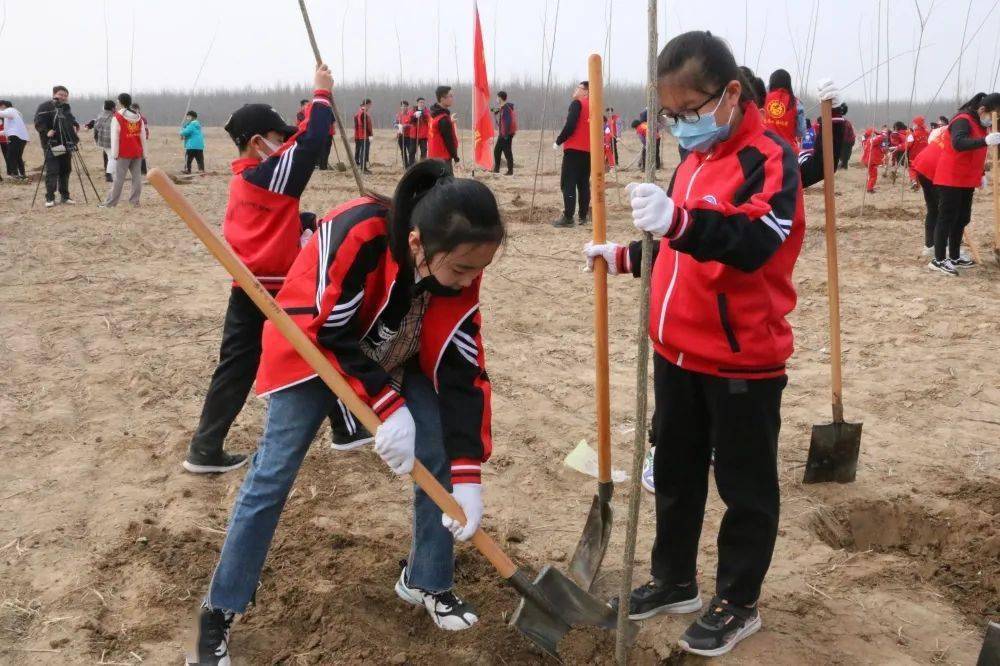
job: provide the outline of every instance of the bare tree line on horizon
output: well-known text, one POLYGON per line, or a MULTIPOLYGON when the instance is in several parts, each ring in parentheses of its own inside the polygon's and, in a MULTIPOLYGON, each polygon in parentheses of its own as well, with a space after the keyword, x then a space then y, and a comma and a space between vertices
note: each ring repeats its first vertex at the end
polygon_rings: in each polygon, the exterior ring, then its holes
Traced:
MULTIPOLYGON (((191 108, 197 111, 204 126, 223 126, 232 112, 245 103, 256 102, 269 103, 292 123, 300 101, 309 97, 312 91, 306 86, 281 85, 259 89, 213 89, 196 92, 191 99, 191 108)), ((437 83, 425 81, 407 85, 394 82, 337 85, 334 95, 346 124, 364 98, 373 100, 372 116, 376 128, 391 129, 401 99, 414 103, 421 96, 432 106, 437 83)), ((924 101, 914 101, 911 116, 908 100, 881 101, 875 106, 847 94, 848 116, 856 127, 876 126, 901 121, 909 125, 913 115, 924 115, 929 121, 941 115, 950 117, 957 111, 952 100, 938 100, 929 105, 924 101)), ((190 93, 176 90, 133 92, 133 97, 152 126, 180 125, 185 114, 190 93)), ((540 128, 545 85, 536 81, 515 80, 491 86, 491 92, 506 90, 517 111, 519 129, 536 130, 540 128)), ((605 87, 605 101, 621 118, 624 131, 629 131, 629 124, 644 108, 644 85, 611 83, 605 87)), ((546 130, 558 130, 563 124, 575 81, 553 83, 549 96, 549 110, 544 124, 546 130)), ((70 103, 77 119, 82 123, 96 116, 102 108, 104 96, 99 94, 72 95, 72 85, 67 84, 71 93, 70 103)), ((467 130, 471 125, 471 85, 467 83, 453 84, 456 101, 451 110, 458 115, 458 126, 467 130)), ((22 112, 29 124, 36 106, 49 99, 47 95, 30 97, 21 95, 9 98, 22 112)), ((818 104, 806 94, 803 99, 809 118, 818 117, 818 104)))

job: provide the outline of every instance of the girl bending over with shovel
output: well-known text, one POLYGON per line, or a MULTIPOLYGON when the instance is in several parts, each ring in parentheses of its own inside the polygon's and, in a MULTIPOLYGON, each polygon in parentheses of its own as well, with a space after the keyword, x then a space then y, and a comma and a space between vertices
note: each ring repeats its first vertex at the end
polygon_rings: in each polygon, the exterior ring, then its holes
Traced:
MULTIPOLYGON (((413 167, 402 178, 391 201, 372 196, 352 200, 329 212, 292 266, 277 301, 383 421, 375 436, 375 450, 398 475, 410 473, 415 457, 451 492, 467 516, 464 526, 444 515, 427 495, 415 487, 412 549, 394 589, 403 602, 425 607, 435 625, 446 630, 463 630, 478 622, 474 609, 453 593, 454 539, 467 540, 477 531, 483 512, 479 467, 491 453, 490 415, 491 391, 486 371, 478 303, 481 276, 506 236, 495 197, 486 186, 472 179, 453 179, 444 161, 428 160, 413 167)), ((263 437, 233 508, 223 548, 200 613, 196 664, 229 665, 228 633, 235 614, 243 613, 253 598, 279 517, 307 450, 337 398, 270 322, 265 325, 257 391, 270 397, 263 437)))
MULTIPOLYGON (((656 535, 651 558, 652 580, 631 592, 629 617, 640 620, 661 613, 689 613, 703 609, 696 576, 698 548, 708 490, 709 461, 713 451, 716 485, 727 508, 719 530, 716 593, 702 616, 690 625, 679 641, 684 650, 707 656, 723 655, 762 626, 757 603, 776 540, 779 512, 777 457, 781 396, 787 382, 785 364, 793 349, 792 330, 785 318, 797 302, 791 276, 804 236, 804 211, 799 159, 792 147, 765 128, 749 87, 724 41, 708 32, 694 31, 670 40, 657 59, 658 93, 670 130, 687 153, 666 191, 654 184, 629 184, 634 226, 659 240, 653 260, 649 332, 654 346, 656 535)), ((639 272, 641 243, 622 246, 610 243, 586 247, 588 262, 603 256, 611 273, 639 272)), ((815 172, 815 155, 803 155, 803 174, 815 172)), ((829 100, 837 94, 831 83, 819 92, 829 100)))

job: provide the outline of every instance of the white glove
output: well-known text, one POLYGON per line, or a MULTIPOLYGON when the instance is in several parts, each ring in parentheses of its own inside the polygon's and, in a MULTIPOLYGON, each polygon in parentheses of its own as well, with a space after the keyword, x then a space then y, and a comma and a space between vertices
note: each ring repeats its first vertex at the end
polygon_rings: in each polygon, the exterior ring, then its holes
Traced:
POLYGON ((674 218, 675 206, 673 202, 662 188, 652 183, 631 183, 626 186, 626 191, 630 199, 632 210, 633 224, 641 231, 649 233, 656 238, 662 238, 669 230, 674 218))
POLYGON ((618 272, 616 262, 616 252, 621 246, 615 243, 594 244, 593 241, 588 241, 585 246, 583 252, 586 258, 586 270, 593 273, 594 265, 594 259, 597 257, 603 257, 607 265, 608 274, 617 276, 618 272))
POLYGON ((407 407, 403 406, 398 409, 387 418, 376 431, 374 449, 387 465, 398 475, 411 473, 414 463, 415 435, 415 424, 411 414, 407 407))
POLYGON ((483 514, 483 506, 481 485, 474 483, 454 484, 452 495, 461 507, 466 517, 466 522, 465 526, 442 512, 442 523, 453 535, 456 540, 465 542, 470 539, 479 528, 483 514))
POLYGON ((817 93, 820 100, 821 101, 831 100, 833 106, 840 106, 840 91, 832 79, 826 78, 820 80, 817 85, 817 93))
POLYGON ((1000 132, 990 132, 984 139, 987 146, 995 146, 1000 145, 1000 132))
POLYGON ((312 229, 306 229, 301 232, 299 243, 301 248, 299 249, 304 248, 314 233, 312 229))
POLYGON ((553 150, 559 150, 560 147, 559 144, 554 142, 552 145, 553 150))

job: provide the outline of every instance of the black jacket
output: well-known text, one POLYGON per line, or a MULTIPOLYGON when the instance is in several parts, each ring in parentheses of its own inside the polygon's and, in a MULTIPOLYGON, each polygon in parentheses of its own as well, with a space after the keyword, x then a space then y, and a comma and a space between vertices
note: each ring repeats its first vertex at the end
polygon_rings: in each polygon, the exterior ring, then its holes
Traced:
POLYGON ((72 113, 70 105, 65 103, 57 105, 53 100, 49 100, 39 106, 34 117, 34 125, 39 134, 40 141, 43 146, 51 146, 60 145, 65 141, 75 145, 80 141, 77 132, 79 125, 72 113), (51 137, 47 135, 50 130, 55 130, 55 135, 51 137))

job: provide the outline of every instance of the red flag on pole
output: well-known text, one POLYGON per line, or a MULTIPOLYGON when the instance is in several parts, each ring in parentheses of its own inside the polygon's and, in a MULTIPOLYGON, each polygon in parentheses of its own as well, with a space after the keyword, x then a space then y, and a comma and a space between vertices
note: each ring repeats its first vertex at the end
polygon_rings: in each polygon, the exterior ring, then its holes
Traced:
POLYGON ((493 123, 490 110, 490 93, 484 51, 483 41, 477 1, 474 5, 474 70, 473 103, 474 157, 475 162, 485 169, 492 169, 491 140, 494 135, 493 123))

